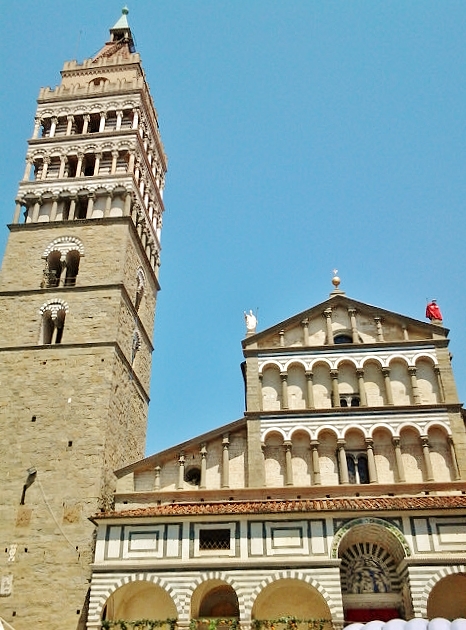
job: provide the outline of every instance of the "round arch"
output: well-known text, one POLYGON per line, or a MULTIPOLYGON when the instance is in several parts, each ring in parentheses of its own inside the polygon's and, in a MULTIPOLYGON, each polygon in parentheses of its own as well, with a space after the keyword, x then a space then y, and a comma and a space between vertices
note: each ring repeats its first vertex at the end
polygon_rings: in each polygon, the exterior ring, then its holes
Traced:
POLYGON ((219 576, 209 579, 199 584, 192 594, 191 599, 191 618, 210 618, 227 617, 239 619, 240 615, 239 600, 236 592, 233 586, 219 576))
POLYGON ((466 565, 444 567, 433 575, 426 584, 420 600, 420 615, 427 618, 432 618, 431 613, 435 616, 442 616, 451 619, 455 617, 466 617, 466 565), (460 584, 463 589, 463 600, 457 595, 461 592, 455 590, 460 584), (462 609, 462 614, 455 614, 456 609, 462 609), (452 598, 450 593, 456 594, 456 598, 452 598), (437 614, 439 610, 444 610, 442 614, 437 614), (449 616, 451 611, 453 617, 449 616))
POLYGON ((133 579, 125 581, 114 588, 101 604, 100 613, 102 620, 116 620, 120 619, 127 620, 149 619, 154 620, 176 619, 178 615, 176 604, 168 591, 162 585, 144 577, 137 576, 133 579))

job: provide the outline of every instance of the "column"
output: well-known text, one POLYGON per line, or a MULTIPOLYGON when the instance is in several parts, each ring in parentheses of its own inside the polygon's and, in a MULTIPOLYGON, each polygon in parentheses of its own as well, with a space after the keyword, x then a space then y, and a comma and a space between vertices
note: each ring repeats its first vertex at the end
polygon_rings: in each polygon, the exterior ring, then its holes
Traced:
POLYGON ((45 180, 47 176, 48 167, 50 163, 51 159, 49 156, 44 156, 43 159, 43 167, 41 176, 41 180, 45 180))
POLYGON ((61 156, 60 159, 60 165, 58 178, 60 179, 64 178, 66 165, 67 163, 67 157, 65 156, 61 156))
POLYGON ((338 370, 331 370, 330 372, 330 376, 332 380, 332 391, 333 407, 340 407, 340 402, 338 382, 338 370))
POLYGON ((121 129, 121 125, 123 116, 123 111, 121 110, 117 110, 116 113, 116 125, 115 130, 118 131, 121 129))
POLYGON ((367 459, 368 463, 369 483, 378 483, 377 474, 373 449, 373 440, 370 438, 366 438, 365 441, 366 445, 367 459))
POLYGON ((29 181, 30 177, 31 170, 33 162, 31 158, 28 157, 26 160, 26 164, 24 173, 23 177, 23 181, 29 181))
POLYGON ((314 485, 321 485, 320 463, 319 459, 318 448, 319 444, 318 440, 312 440, 311 443, 312 466, 313 470, 313 477, 314 485))
POLYGON ((306 405, 308 409, 314 409, 315 405, 313 391, 313 371, 305 371, 306 383, 306 395, 307 399, 306 401, 306 405))
POLYGON ((229 439, 229 434, 224 434, 222 441, 222 448, 223 446, 222 455, 222 471, 221 488, 229 488, 229 448, 230 444, 229 439))
POLYGON ((134 130, 138 129, 139 119, 139 111, 136 109, 134 109, 133 112, 133 116, 132 129, 134 130))
POLYGON ((285 441, 283 444, 285 451, 285 485, 289 486, 293 484, 293 479, 292 458, 292 453, 291 451, 292 445, 291 441, 285 441))
POLYGON ((418 387, 417 383, 416 372, 416 367, 412 366, 408 367, 408 372, 410 376, 411 380, 412 393, 413 397, 413 403, 416 404, 421 404, 421 401, 418 387))
POLYGON ((403 336, 404 340, 408 341, 409 339, 409 335, 408 330, 406 326, 403 326, 402 331, 403 329, 403 336))
POLYGON ((387 403, 387 405, 394 405, 390 377, 390 368, 386 367, 382 368, 382 372, 384 379, 385 391, 387 403))
POLYGON ((258 376, 259 382, 259 410, 262 411, 264 410, 263 397, 263 393, 262 389, 263 385, 263 373, 259 372, 258 376))
POLYGON ((99 175, 100 163, 102 156, 102 152, 101 154, 100 152, 95 154, 95 160, 93 176, 97 176, 99 175))
POLYGON ((161 474, 161 468, 160 466, 156 466, 154 470, 155 470, 155 477, 154 488, 156 491, 160 490, 161 484, 160 476, 161 474))
POLYGON ((430 455, 430 448, 428 436, 425 435, 420 437, 422 446, 424 460, 426 471, 427 481, 434 481, 434 477, 430 455))
POLYGON ((49 137, 52 138, 55 136, 56 128, 58 120, 57 117, 52 117, 51 119, 51 123, 49 137))
POLYGON ((109 217, 110 215, 111 209, 112 197, 111 193, 109 193, 106 198, 106 203, 104 211, 104 217, 109 217))
POLYGON ((207 452, 206 445, 204 442, 201 446, 200 452, 201 458, 201 475, 199 488, 204 489, 202 488, 206 488, 206 471, 207 473, 206 458, 207 452))
POLYGON ((86 215, 86 219, 88 219, 92 218, 92 216, 94 204, 95 195, 91 192, 88 197, 87 210, 86 215))
POLYGON ((76 177, 81 177, 82 166, 84 157, 84 154, 82 153, 78 153, 77 167, 76 170, 76 177))
POLYGON ((127 192, 125 197, 124 204, 124 216, 130 216, 131 211, 132 197, 131 193, 127 192))
POLYGON ((377 341, 382 342, 384 341, 384 338, 382 325, 381 318, 379 317, 374 317, 374 320, 376 325, 377 337, 377 341))
POLYGON ((56 220, 57 211, 58 205, 58 198, 56 195, 52 197, 52 205, 50 217, 50 221, 52 222, 56 220))
POLYGON ((16 202, 14 215, 13 222, 14 224, 18 224, 20 219, 22 205, 20 200, 17 199, 16 202))
POLYGON ((279 343, 280 347, 285 347, 285 342, 284 338, 285 332, 284 330, 280 330, 279 333, 279 343))
POLYGON ((76 207, 76 197, 72 197, 70 201, 70 206, 68 220, 74 220, 75 211, 76 207))
POLYGON ((358 379, 358 383, 360 400, 360 405, 366 407, 368 403, 367 402, 367 397, 365 388, 364 375, 364 370, 362 369, 358 369, 357 368, 356 373, 358 379))
POLYGON ((444 404, 445 400, 445 396, 441 374, 440 368, 437 364, 435 367, 434 365, 434 371, 436 375, 438 387, 439 395, 439 402, 444 404))
POLYGON ((356 317, 356 309, 352 308, 348 308, 348 313, 350 317, 353 344, 358 344, 359 342, 359 336, 357 328, 356 317))
POLYGON ((184 487, 184 483, 185 461, 185 457, 183 453, 181 453, 178 460, 179 464, 178 485, 178 489, 182 489, 184 487))
POLYGON ((67 123, 66 136, 70 136, 72 132, 73 124, 74 120, 74 116, 72 115, 68 115, 67 118, 67 123))
POLYGON ((333 333, 332 328, 332 322, 331 318, 332 312, 331 308, 329 308, 325 310, 323 314, 326 319, 326 324, 327 344, 330 345, 334 345, 333 333))
POLYGON ((391 439, 393 444, 395 453, 395 458, 397 470, 398 481, 403 483, 406 482, 406 478, 405 474, 404 467, 401 450, 400 442, 400 437, 395 436, 391 439))
POLYGON ((34 204, 34 207, 32 217, 32 222, 37 222, 39 217, 40 208, 41 206, 40 201, 36 201, 34 204))
POLYGON ((34 122, 34 127, 33 132, 32 139, 37 139, 39 136, 39 131, 41 126, 41 122, 42 122, 40 117, 35 117, 34 122))
POLYGON ((100 114, 99 133, 104 132, 105 128, 106 118, 107 115, 106 112, 101 112, 100 114))
POLYGON ((111 152, 112 158, 111 169, 111 173, 112 175, 116 173, 117 166, 117 162, 119 153, 117 150, 115 150, 111 152))
POLYGON ((454 471, 454 480, 460 480, 460 477, 461 478, 457 460, 456 453, 452 436, 448 436, 448 438, 450 449, 451 458, 454 471))
POLYGON ((284 409, 288 409, 288 401, 287 380, 287 373, 285 372, 281 372, 280 374, 282 389, 282 404, 281 408, 284 409))
POLYGON ((82 134, 87 134, 90 120, 90 116, 91 115, 87 114, 83 116, 83 123, 82 134))
POLYGON ((338 456, 338 460, 340 476, 341 484, 349 484, 349 479, 345 448, 345 443, 346 443, 344 439, 338 439, 337 442, 338 456))
POLYGON ((303 342, 304 346, 308 346, 309 344, 309 321, 306 317, 301 323, 301 324, 303 328, 303 342))
POLYGON ((135 164, 135 154, 132 152, 130 152, 129 155, 128 164, 127 173, 132 173, 134 172, 135 164))

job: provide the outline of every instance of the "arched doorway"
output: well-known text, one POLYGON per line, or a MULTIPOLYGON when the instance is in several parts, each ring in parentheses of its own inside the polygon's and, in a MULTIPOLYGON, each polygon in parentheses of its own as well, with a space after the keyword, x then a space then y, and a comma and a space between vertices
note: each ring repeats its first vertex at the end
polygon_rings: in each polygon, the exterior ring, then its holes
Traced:
POLYGON ((191 601, 191 615, 193 619, 206 618, 234 618, 239 619, 239 607, 237 594, 231 586, 222 580, 215 579, 203 583, 194 591, 191 601))
POLYGON ((428 597, 427 606, 427 617, 430 619, 441 617, 452 620, 456 618, 466 618, 466 573, 457 573, 445 577, 436 583, 428 597))
POLYGON ((409 584, 399 568, 405 556, 405 550, 388 523, 374 521, 356 523, 342 536, 338 549, 338 555, 341 560, 340 575, 345 621, 350 622, 364 622, 375 620, 387 621, 399 617, 406 618, 411 614, 412 606, 409 584))
POLYGON ((164 589, 157 585, 147 581, 140 580, 132 582, 121 587, 111 594, 104 607, 102 615, 102 620, 119 620, 132 621, 144 619, 156 620, 175 619, 179 616, 175 605, 171 597, 164 589))
MULTIPOLYGON (((257 597, 252 608, 252 619, 263 620, 268 620, 286 617, 293 617, 304 620, 317 619, 331 619, 331 613, 328 605, 321 593, 314 587, 306 582, 293 578, 285 578, 276 580, 264 588, 257 597)), ((306 629, 308 624, 303 624, 306 629)))

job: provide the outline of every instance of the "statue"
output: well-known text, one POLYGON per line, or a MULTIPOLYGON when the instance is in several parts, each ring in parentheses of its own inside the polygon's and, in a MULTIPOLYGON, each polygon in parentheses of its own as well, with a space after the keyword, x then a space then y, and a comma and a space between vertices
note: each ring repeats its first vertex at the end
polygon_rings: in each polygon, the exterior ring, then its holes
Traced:
POLYGON ((432 299, 432 301, 427 305, 426 310, 426 316, 432 323, 442 322, 443 318, 439 307, 436 302, 436 299, 432 299))
POLYGON ((257 319, 255 315, 253 313, 251 309, 248 313, 244 312, 244 315, 246 324, 247 332, 249 333, 254 332, 256 331, 257 323, 257 319))

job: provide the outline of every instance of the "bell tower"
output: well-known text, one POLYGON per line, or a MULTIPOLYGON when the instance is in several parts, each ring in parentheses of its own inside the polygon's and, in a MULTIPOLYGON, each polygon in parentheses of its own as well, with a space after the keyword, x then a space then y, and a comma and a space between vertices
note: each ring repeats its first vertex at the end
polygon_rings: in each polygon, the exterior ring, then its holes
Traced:
POLYGON ((159 131, 157 116, 124 9, 102 50, 92 60, 65 62, 58 87, 40 89, 33 134, 28 143, 25 174, 19 185, 15 211, 0 277, 0 347, 1 497, 0 616, 17 630, 35 627, 50 630, 84 628, 92 557, 94 524, 88 518, 111 505, 115 479, 112 472, 144 456, 154 318, 158 289, 164 182, 167 164, 159 131))

